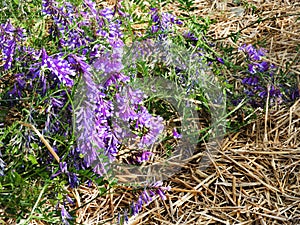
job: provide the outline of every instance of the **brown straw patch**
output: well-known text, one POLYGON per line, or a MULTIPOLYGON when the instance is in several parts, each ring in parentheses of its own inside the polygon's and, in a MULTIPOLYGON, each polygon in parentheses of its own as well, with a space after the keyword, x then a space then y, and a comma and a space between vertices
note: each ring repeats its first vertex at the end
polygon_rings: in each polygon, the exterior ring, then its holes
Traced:
MULTIPOLYGON (((211 163, 207 169, 202 171, 197 164, 197 160, 193 159, 183 170, 166 181, 172 188, 167 194, 167 200, 163 201, 158 197, 142 209, 138 216, 130 219, 130 224, 244 224, 300 224, 300 137, 299 133, 300 117, 300 99, 289 108, 283 107, 274 110, 270 108, 268 116, 262 115, 255 121, 243 128, 237 133, 228 134, 223 140, 222 147, 212 159, 211 163), (267 135, 267 143, 265 138, 267 135)), ((82 186, 76 191, 78 196, 77 207, 84 206, 77 213, 77 222, 81 224, 116 224, 117 218, 117 212, 129 206, 131 202, 136 201, 138 195, 132 187, 119 186, 100 197, 98 189, 82 186)), ((202 156, 199 154, 199 161, 202 156)))

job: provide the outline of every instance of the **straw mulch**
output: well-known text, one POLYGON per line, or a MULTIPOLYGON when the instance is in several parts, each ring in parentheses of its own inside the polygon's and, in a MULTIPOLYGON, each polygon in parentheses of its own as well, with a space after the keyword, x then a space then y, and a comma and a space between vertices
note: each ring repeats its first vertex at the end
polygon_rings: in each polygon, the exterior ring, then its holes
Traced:
MULTIPOLYGON (((299 54, 300 34, 300 2, 297 0, 284 0, 280 1, 266 0, 244 1, 231 1, 225 0, 221 1, 213 0, 196 0, 194 5, 195 10, 189 13, 205 18, 207 17, 215 21, 210 27, 207 35, 212 42, 218 44, 222 43, 236 48, 245 43, 249 43, 253 44, 257 43, 268 50, 268 55, 272 63, 278 66, 285 67, 287 63, 291 63, 286 72, 292 72, 300 76, 300 58, 299 54), (233 40, 234 34, 239 34, 236 44, 233 40)), ((173 10, 178 15, 186 14, 186 12, 180 10, 177 4, 172 4, 173 7, 166 7, 166 10, 173 10)))
MULTIPOLYGON (((196 164, 201 160, 202 154, 198 154, 198 158, 194 159, 179 173, 164 182, 173 188, 168 192, 166 201, 157 198, 150 204, 144 207, 142 212, 136 217, 130 220, 130 224, 276 224, 300 224, 300 102, 298 101, 290 107, 278 107, 260 115, 258 119, 235 133, 228 134, 212 159, 208 168, 202 171, 196 164)), ((300 81, 300 63, 297 47, 300 43, 300 23, 298 19, 300 11, 300 4, 297 0, 269 1, 248 1, 249 7, 227 1, 214 1, 196 0, 194 14, 203 17, 208 17, 216 21, 210 28, 208 32, 208 37, 217 44, 222 43, 236 48, 243 43, 258 43, 268 50, 268 57, 273 64, 286 68, 285 73, 294 73, 300 81), (239 32, 239 38, 236 43, 230 38, 230 34, 239 32), (255 10, 249 6, 256 6, 255 10)), ((115 224, 117 219, 112 217, 122 206, 129 205, 136 195, 131 194, 130 188, 119 187, 100 197, 97 189, 82 187, 72 192, 77 200, 77 206, 83 206, 77 213, 77 222, 83 224, 115 224)), ((172 6, 168 5, 164 10, 171 11, 177 15, 184 14, 174 3, 172 6)))
MULTIPOLYGON (((283 107, 260 118, 243 128, 237 133, 228 134, 223 140, 221 148, 217 150, 208 168, 203 171, 197 164, 201 159, 201 153, 197 159, 192 161, 179 173, 169 178, 166 183, 173 188, 168 192, 166 201, 157 198, 150 204, 144 207, 141 213, 136 217, 130 220, 130 224, 238 224, 300 224, 300 100, 288 109, 283 107)), ((81 206, 94 198, 97 198, 77 211, 77 222, 84 224, 115 224, 117 219, 112 217, 113 212, 117 212, 120 206, 129 205, 136 196, 131 193, 129 188, 120 186, 102 197, 98 197, 99 190, 83 187, 72 191, 77 200, 77 206, 81 206)))

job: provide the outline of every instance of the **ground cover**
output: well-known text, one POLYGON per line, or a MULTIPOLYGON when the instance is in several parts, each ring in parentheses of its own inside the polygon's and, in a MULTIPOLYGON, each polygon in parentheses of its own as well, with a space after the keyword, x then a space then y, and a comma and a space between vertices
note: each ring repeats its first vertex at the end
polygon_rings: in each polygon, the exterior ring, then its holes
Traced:
POLYGON ((299 75, 300 5, 295 1, 201 1, 149 2, 140 1, 106 2, 94 2, 86 0, 62 4, 53 1, 3 2, 1 14, 1 102, 0 215, 2 224, 123 224, 291 224, 297 224, 300 220, 300 194, 299 173, 300 167, 299 134, 299 75), (162 172, 155 171, 137 182, 129 184, 129 179, 136 179, 138 173, 144 174, 154 164, 165 158, 179 169, 159 167, 162 172), (108 162, 115 167, 115 177, 106 168, 108 162), (171 157, 184 156, 177 161, 171 157), (125 170, 118 171, 120 164, 125 170), (196 142, 191 141, 196 133, 196 142), (21 11, 22 17, 15 16, 21 11))

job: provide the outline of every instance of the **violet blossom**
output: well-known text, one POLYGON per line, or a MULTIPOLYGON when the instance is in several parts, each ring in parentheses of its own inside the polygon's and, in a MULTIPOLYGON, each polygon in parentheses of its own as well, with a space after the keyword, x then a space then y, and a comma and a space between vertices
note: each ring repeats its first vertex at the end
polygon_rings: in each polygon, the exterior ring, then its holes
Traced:
POLYGON ((1 61, 4 61, 3 67, 5 71, 6 70, 10 69, 12 67, 12 63, 14 58, 16 49, 19 47, 19 42, 23 42, 25 40, 25 36, 24 34, 25 30, 21 28, 16 28, 12 25, 10 21, 8 20, 5 24, 1 24, 0 27, 0 46, 2 58, 0 58, 1 61))
POLYGON ((193 41, 198 41, 199 40, 195 35, 195 34, 190 31, 188 32, 186 32, 182 35, 187 39, 193 41))
POLYGON ((64 225, 68 225, 70 224, 68 220, 72 220, 73 218, 70 214, 66 209, 64 205, 61 205, 61 218, 64 225))
POLYGON ((161 15, 159 15, 159 12, 157 8, 151 8, 151 18, 152 20, 155 24, 152 29, 156 30, 157 29, 164 31, 162 30, 167 30, 171 28, 173 24, 182 25, 182 21, 178 20, 175 16, 169 13, 161 13, 161 15))
POLYGON ((73 81, 72 76, 76 76, 76 72, 71 68, 69 63, 68 61, 63 59, 61 56, 57 55, 52 56, 48 56, 48 55, 43 47, 42 52, 42 66, 46 67, 59 79, 60 83, 70 87, 73 86, 73 81))
POLYGON ((152 201, 154 196, 159 195, 162 200, 166 200, 166 198, 165 191, 169 191, 171 189, 169 186, 165 187, 161 186, 164 184, 160 181, 159 181, 152 184, 146 186, 144 191, 140 194, 136 202, 132 202, 131 206, 130 204, 131 214, 134 216, 138 214, 141 210, 143 205, 147 205, 152 201))
POLYGON ((276 69, 274 65, 266 61, 262 60, 262 57, 265 56, 265 49, 257 49, 250 45, 243 44, 239 49, 247 54, 248 70, 249 75, 242 79, 242 83, 244 86, 244 92, 248 98, 251 105, 255 107, 265 105, 266 101, 269 95, 269 97, 272 105, 275 101, 279 103, 282 102, 282 94, 280 89, 274 84, 274 80, 273 75, 276 69), (272 84, 269 91, 267 87, 270 83, 272 84))
POLYGON ((175 127, 172 131, 173 135, 174 138, 178 139, 182 138, 182 135, 179 133, 178 132, 175 127))
POLYGON ((257 49, 250 44, 246 45, 247 44, 244 44, 238 49, 245 52, 248 56, 251 61, 258 61, 262 59, 262 56, 265 56, 266 50, 264 49, 257 49))
MULTIPOLYGON (((122 22, 114 19, 115 11, 109 9, 97 10, 92 0, 84 0, 84 11, 67 2, 58 3, 52 0, 42 0, 42 11, 45 17, 50 18, 52 22, 49 32, 59 38, 57 48, 52 53, 47 47, 36 49, 20 45, 25 39, 24 30, 20 28, 14 28, 10 22, 0 25, 0 45, 4 62, 4 69, 12 69, 14 56, 21 61, 24 71, 15 74, 16 79, 10 94, 20 98, 24 90, 29 91, 35 90, 38 95, 45 97, 48 90, 60 88, 64 85, 67 89, 44 99, 46 112, 43 134, 54 134, 69 135, 72 131, 63 129, 63 122, 70 122, 69 114, 75 113, 78 127, 77 144, 71 151, 67 153, 66 161, 60 164, 59 171, 52 175, 52 178, 63 174, 67 176, 71 188, 79 186, 79 179, 75 173, 67 170, 72 164, 75 169, 91 169, 98 175, 103 175, 107 172, 106 167, 107 163, 114 160, 122 140, 116 130, 111 118, 119 112, 120 117, 129 127, 133 125, 134 138, 139 141, 139 151, 135 156, 135 162, 140 163, 148 161, 152 153, 143 148, 154 143, 164 128, 163 123, 163 118, 151 115, 146 108, 141 105, 146 97, 142 91, 127 87, 130 78, 122 72, 123 68, 122 60, 124 43, 121 28, 122 22), (83 85, 82 90, 83 102, 78 111, 74 112, 70 105, 65 106, 75 82, 81 75, 83 85), (97 84, 94 71, 107 78, 105 84, 97 84), (85 28, 96 25, 94 33, 86 35, 85 28), (109 87, 116 88, 117 95, 109 92, 109 87), (115 109, 111 99, 119 100, 117 107, 115 109), (65 54, 65 48, 73 53, 65 54), (102 44, 102 41, 108 43, 108 47, 102 44), (84 12, 87 8, 91 13, 84 12), (57 119, 58 115, 62 116, 57 119)), ((165 29, 175 23, 181 24, 176 18, 169 14, 163 14, 159 21, 161 28, 165 29)), ((47 159, 40 159, 41 163, 51 164, 53 157, 47 155, 47 159)), ((60 154, 58 146, 53 145, 54 150, 60 154)), ((0 160, 0 169, 5 164, 0 160)), ((69 218, 68 214, 63 212, 65 218, 69 218)))
MULTIPOLYGON (((2 154, 0 150, 0 176, 4 176, 4 171, 6 164, 3 160, 2 158, 2 154)), ((0 127, 3 126, 3 123, 0 123, 0 127)), ((0 142, 1 145, 4 143, 0 142)))
MULTIPOLYGON (((154 22, 154 25, 151 26, 151 32, 154 33, 155 33, 159 31, 165 32, 163 31, 168 31, 172 28, 174 24, 180 25, 184 24, 182 22, 173 15, 169 13, 161 13, 160 15, 158 8, 151 8, 151 13, 150 11, 152 21, 154 22)), ((160 38, 164 37, 160 35, 160 38)))
POLYGON ((113 156, 116 150, 116 146, 118 143, 109 126, 108 121, 112 113, 113 109, 112 103, 106 99, 106 95, 101 91, 101 87, 94 82, 90 67, 83 58, 73 55, 73 57, 83 72, 82 77, 83 81, 86 86, 83 90, 83 94, 86 96, 84 99, 80 109, 76 113, 76 120, 79 132, 78 141, 80 152, 84 155, 84 159, 87 166, 92 168, 97 174, 102 175, 106 173, 105 166, 105 162, 99 158, 99 149, 107 149, 103 152, 108 156, 111 161, 115 158, 113 156))
POLYGON ((220 57, 217 57, 216 59, 219 63, 224 64, 224 59, 220 57))

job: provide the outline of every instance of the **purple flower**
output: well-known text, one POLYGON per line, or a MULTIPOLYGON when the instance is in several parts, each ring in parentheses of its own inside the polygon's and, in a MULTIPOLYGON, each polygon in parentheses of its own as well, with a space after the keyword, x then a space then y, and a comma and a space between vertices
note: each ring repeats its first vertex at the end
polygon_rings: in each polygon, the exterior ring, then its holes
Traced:
POLYGON ((156 25, 152 25, 151 28, 151 32, 154 33, 158 32, 160 28, 158 28, 160 27, 156 25))
POLYGON ((53 12, 50 10, 50 6, 54 3, 53 2, 52 0, 42 0, 42 13, 46 14, 50 14, 53 12))
POLYGON ((149 194, 147 190, 146 190, 144 191, 143 191, 141 195, 143 199, 143 200, 146 204, 152 201, 153 200, 151 196, 149 194))
POLYGON ((217 57, 217 61, 221 63, 222 64, 224 64, 224 62, 223 58, 219 57, 217 57))
POLYGON ((270 64, 268 62, 264 61, 260 62, 262 63, 257 63, 256 66, 257 67, 259 72, 264 72, 268 71, 269 67, 270 69, 270 64))
POLYGON ((51 102, 51 106, 57 108, 62 108, 64 106, 64 102, 63 101, 53 97, 51 97, 50 102, 51 102))
POLYGON ((250 60, 255 61, 261 60, 261 57, 264 56, 266 51, 263 49, 258 49, 258 50, 255 48, 250 44, 248 45, 245 44, 243 45, 238 49, 241 50, 248 54, 248 58, 249 56, 250 60))
POLYGON ((182 23, 178 23, 178 22, 175 16, 169 13, 162 13, 161 15, 161 19, 160 24, 163 30, 168 29, 172 27, 172 24, 178 24, 178 25, 182 23))
POLYGON ((3 67, 5 71, 6 70, 10 69, 12 66, 13 59, 15 58, 16 51, 21 48, 20 44, 25 41, 25 37, 24 33, 25 31, 21 28, 16 28, 11 24, 9 20, 4 24, 0 24, 0 46, 1 52, 3 56, 0 60, 0 61, 4 61, 3 67))
POLYGON ((277 98, 283 97, 282 96, 281 91, 277 88, 276 88, 273 86, 271 86, 270 92, 270 96, 277 98))
POLYGON ((74 205, 75 205, 75 203, 72 198, 67 195, 65 196, 69 204, 74 205))
POLYGON ((109 21, 111 21, 114 16, 114 12, 110 9, 108 8, 106 8, 102 10, 99 12, 100 15, 109 21))
POLYGON ((152 184, 146 186, 144 191, 140 194, 136 202, 133 202, 130 206, 132 216, 133 215, 137 215, 142 208, 143 205, 147 205, 153 200, 152 197, 156 196, 154 195, 158 195, 160 196, 162 200, 166 200, 165 191, 166 191, 170 190, 170 186, 166 187, 161 186, 164 184, 160 181, 159 181, 152 184))
POLYGON ((258 77, 256 76, 252 77, 247 77, 242 80, 242 83, 245 84, 252 86, 254 86, 258 84, 258 77))
POLYGON ((105 80, 104 87, 106 88, 112 85, 114 85, 118 86, 119 83, 125 83, 129 82, 130 78, 122 73, 118 73, 117 72, 110 74, 110 75, 106 81, 105 80))
POLYGON ((130 104, 130 99, 126 98, 119 93, 117 93, 116 96, 117 103, 117 107, 116 116, 125 121, 133 120, 136 119, 137 115, 136 111, 134 109, 132 104, 130 104))
POLYGON ((172 131, 174 138, 178 139, 182 138, 182 135, 178 133, 176 129, 174 128, 172 131))
POLYGON ((133 159, 131 163, 134 164, 138 164, 148 161, 150 157, 153 153, 148 151, 144 151, 136 153, 135 152, 133 159))
POLYGON ((185 32, 183 35, 184 37, 192 41, 198 41, 198 38, 193 34, 195 33, 193 33, 189 31, 190 32, 185 32))
POLYGON ((59 164, 61 172, 64 173, 68 173, 67 167, 67 163, 65 162, 60 162, 59 164))
MULTIPOLYGON (((270 88, 269 93, 270 98, 278 98, 282 96, 282 95, 280 90, 276 88, 272 85, 270 88)), ((260 91, 259 96, 263 98, 267 98, 268 92, 267 90, 261 92, 260 91)))
POLYGON ((138 212, 139 212, 137 207, 136 207, 134 202, 132 202, 131 206, 130 204, 131 214, 134 216, 138 214, 138 212))
POLYGON ((156 8, 150 8, 151 14, 151 18, 153 22, 158 23, 160 22, 160 19, 158 13, 158 9, 156 8))
POLYGON ((164 193, 161 189, 158 188, 155 192, 160 196, 162 200, 166 200, 166 197, 164 193))
POLYGON ((68 180, 71 188, 77 188, 79 186, 80 182, 76 174, 71 172, 69 172, 68 174, 67 172, 68 178, 68 180))
POLYGON ((67 163, 65 162, 60 162, 59 164, 60 168, 58 172, 54 174, 51 175, 51 179, 52 179, 57 176, 61 174, 66 174, 68 177, 69 184, 71 188, 75 188, 78 187, 80 182, 76 174, 73 173, 68 171, 67 167, 67 163))
POLYGON ((22 92, 25 88, 26 84, 25 80, 24 82, 25 74, 23 73, 18 73, 20 74, 15 74, 15 81, 14 86, 12 90, 7 93, 11 96, 12 96, 20 98, 22 97, 22 92))
POLYGON ((84 162, 87 167, 92 167, 94 172, 97 174, 102 175, 106 173, 105 167, 107 163, 104 162, 99 156, 100 153, 108 157, 110 161, 114 161, 114 156, 117 150, 117 146, 119 142, 113 133, 108 121, 113 111, 113 106, 111 102, 106 99, 106 94, 102 93, 104 89, 95 83, 93 79, 93 75, 90 71, 89 67, 85 61, 73 55, 74 60, 78 63, 81 68, 83 81, 86 86, 82 89, 86 97, 82 102, 84 102, 76 113, 76 121, 78 125, 78 142, 80 153, 84 155, 84 162), (103 152, 99 152, 100 149, 103 152))
POLYGON ((73 218, 65 208, 63 204, 61 207, 61 216, 63 224, 67 225, 71 224, 67 221, 69 220, 72 220, 73 218))
MULTIPOLYGON (((117 101, 116 114, 116 118, 120 118, 121 120, 114 124, 114 130, 117 131, 116 126, 120 124, 124 124, 122 126, 128 127, 129 130, 134 129, 130 132, 119 131, 117 132, 119 140, 120 139, 128 138, 133 139, 138 139, 139 141, 138 147, 142 149, 147 146, 155 142, 161 132, 163 131, 164 127, 162 123, 163 119, 160 117, 155 117, 151 115, 145 107, 141 106, 142 102, 146 96, 142 91, 138 90, 134 90, 129 86, 119 87, 119 92, 115 96, 117 101), (140 133, 140 135, 136 135, 133 131, 140 133), (134 126, 134 128, 130 128, 130 125, 134 126)), ((141 151, 134 154, 134 157, 129 161, 133 164, 137 163, 141 163, 148 160, 152 153, 150 152, 141 151)))
POLYGON ((110 45, 115 49, 121 48, 125 45, 123 41, 120 39, 112 39, 114 40, 109 40, 110 45))
POLYGON ((73 79, 69 76, 74 76, 77 74, 76 73, 71 67, 71 66, 67 60, 65 60, 58 55, 54 56, 48 56, 44 48, 42 50, 42 62, 43 62, 42 66, 44 66, 48 68, 52 73, 56 75, 60 82, 61 83, 65 84, 65 85, 70 87, 73 86, 73 79))
POLYGON ((151 8, 150 10, 151 18, 154 23, 154 25, 152 25, 151 30, 152 33, 155 33, 160 30, 163 31, 164 31, 168 30, 172 28, 173 24, 181 25, 183 24, 182 21, 178 20, 175 16, 169 13, 162 13, 160 16, 157 8, 151 8))
POLYGON ((95 37, 91 35, 87 36, 83 27, 93 26, 92 16, 100 23, 100 19, 97 12, 95 8, 95 4, 89 0, 86 0, 84 5, 88 10, 92 13, 87 13, 84 11, 79 11, 75 6, 65 1, 63 7, 59 7, 59 3, 55 1, 43 0, 42 3, 42 12, 47 15, 48 15, 53 19, 54 23, 50 29, 50 33, 59 37, 59 43, 61 48, 67 48, 73 50, 77 50, 77 53, 81 52, 79 48, 83 48, 82 53, 86 55, 89 51, 87 47, 91 42, 95 41, 95 37), (80 22, 79 20, 81 15, 82 19, 80 22))
POLYGON ((98 17, 98 12, 96 8, 96 3, 90 0, 84 0, 85 3, 89 8, 93 15, 97 20, 98 17))
POLYGON ((152 116, 144 106, 141 106, 139 111, 137 112, 136 119, 137 117, 136 124, 136 128, 148 131, 144 132, 138 145, 141 149, 152 144, 156 141, 158 137, 164 129, 163 120, 163 118, 158 116, 156 117, 152 116))
POLYGON ((139 162, 141 162, 148 161, 150 156, 154 153, 147 151, 144 152, 142 152, 142 154, 139 160, 139 162))
POLYGON ((165 187, 161 186, 163 185, 163 182, 162 181, 158 181, 154 183, 151 185, 153 187, 160 188, 160 189, 169 191, 171 188, 170 186, 165 187))
MULTIPOLYGON (((121 61, 122 57, 120 53, 116 50, 115 51, 117 52, 110 54, 112 53, 108 53, 104 54, 96 60, 95 61, 93 65, 95 69, 103 73, 103 76, 107 76, 108 77, 116 75, 121 77, 122 76, 120 73, 123 68, 123 65, 121 61)), ((130 79, 128 78, 127 78, 125 79, 130 79)), ((125 77, 127 76, 125 76, 123 75, 125 77)))
POLYGON ((251 64, 248 64, 248 70, 250 74, 255 74, 256 72, 256 70, 255 65, 251 64))

